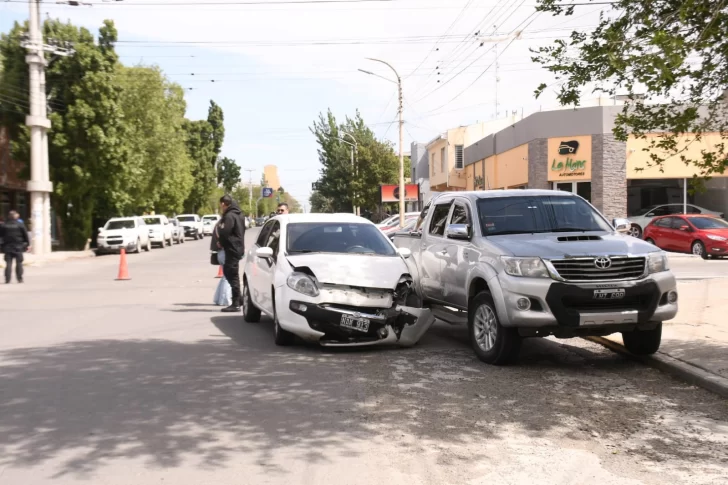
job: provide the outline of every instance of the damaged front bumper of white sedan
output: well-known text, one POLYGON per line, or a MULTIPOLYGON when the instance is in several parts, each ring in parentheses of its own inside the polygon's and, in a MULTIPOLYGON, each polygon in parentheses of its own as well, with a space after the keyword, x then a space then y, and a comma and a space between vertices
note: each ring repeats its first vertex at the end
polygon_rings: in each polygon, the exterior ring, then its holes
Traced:
POLYGON ((398 292, 335 286, 321 288, 321 293, 318 297, 312 298, 297 294, 289 300, 288 307, 278 316, 281 326, 303 337, 328 347, 345 346, 396 345, 403 346, 413 346, 431 326, 435 320, 429 309, 419 308, 404 305, 406 296, 398 292))

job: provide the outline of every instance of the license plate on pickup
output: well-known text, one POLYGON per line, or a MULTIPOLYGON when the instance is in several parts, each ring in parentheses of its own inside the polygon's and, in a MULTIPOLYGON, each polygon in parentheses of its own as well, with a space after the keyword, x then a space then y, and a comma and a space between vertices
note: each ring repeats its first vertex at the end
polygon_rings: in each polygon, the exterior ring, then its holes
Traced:
POLYGON ((624 289, 607 289, 603 290, 594 290, 593 298, 597 300, 619 300, 624 298, 626 293, 624 289))
POLYGON ((346 328, 363 332, 367 332, 369 330, 370 320, 362 318, 357 318, 353 316, 349 315, 342 315, 340 326, 346 328))

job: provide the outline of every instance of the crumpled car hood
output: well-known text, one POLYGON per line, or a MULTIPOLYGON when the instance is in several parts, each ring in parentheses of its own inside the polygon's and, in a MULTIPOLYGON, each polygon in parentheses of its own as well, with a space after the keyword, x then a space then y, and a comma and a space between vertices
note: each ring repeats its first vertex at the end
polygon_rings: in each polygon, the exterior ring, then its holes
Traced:
POLYGON ((599 234, 602 240, 582 241, 558 241, 558 237, 578 236, 586 234, 580 233, 561 233, 557 235, 552 234, 546 235, 533 234, 498 236, 490 237, 489 241, 499 246, 506 252, 518 257, 540 257, 545 259, 581 256, 592 256, 600 254, 615 255, 644 255, 658 250, 654 246, 641 240, 628 236, 599 234))
POLYGON ((304 254, 287 256, 289 263, 294 267, 309 267, 320 283, 384 289, 395 289, 402 275, 408 273, 408 269, 400 257, 395 257, 347 254, 329 254, 304 254))

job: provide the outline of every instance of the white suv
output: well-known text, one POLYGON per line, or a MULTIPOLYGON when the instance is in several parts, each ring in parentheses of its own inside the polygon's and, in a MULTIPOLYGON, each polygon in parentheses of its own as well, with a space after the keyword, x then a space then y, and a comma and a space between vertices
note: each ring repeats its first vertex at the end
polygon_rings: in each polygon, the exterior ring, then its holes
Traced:
POLYGON ((194 239, 203 239, 203 227, 202 222, 199 215, 195 214, 183 214, 176 217, 176 218, 180 224, 184 229, 184 233, 186 237, 190 237, 194 239))
POLYGON ((151 250, 151 240, 149 236, 149 231, 143 219, 138 217, 111 218, 103 227, 99 228, 99 233, 97 239, 97 253, 118 251, 122 248, 131 252, 141 252, 142 248, 148 251, 151 250))
POLYGON ((212 215, 205 215, 202 217, 203 227, 203 235, 212 235, 212 232, 215 226, 221 217, 216 214, 212 215))
POLYGON ((149 236, 153 244, 159 244, 162 249, 165 245, 172 246, 173 238, 173 229, 172 225, 167 217, 163 215, 153 215, 149 216, 144 216, 143 219, 149 230, 149 236))

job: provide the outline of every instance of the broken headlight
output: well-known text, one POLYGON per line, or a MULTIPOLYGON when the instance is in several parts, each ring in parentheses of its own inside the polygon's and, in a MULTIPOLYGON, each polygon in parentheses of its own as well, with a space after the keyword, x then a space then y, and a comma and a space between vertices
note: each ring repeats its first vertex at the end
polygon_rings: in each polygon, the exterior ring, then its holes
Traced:
POLYGON ((308 296, 315 297, 320 294, 315 278, 307 274, 299 272, 293 272, 287 279, 287 285, 293 290, 308 296))

